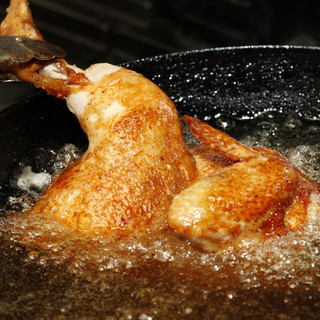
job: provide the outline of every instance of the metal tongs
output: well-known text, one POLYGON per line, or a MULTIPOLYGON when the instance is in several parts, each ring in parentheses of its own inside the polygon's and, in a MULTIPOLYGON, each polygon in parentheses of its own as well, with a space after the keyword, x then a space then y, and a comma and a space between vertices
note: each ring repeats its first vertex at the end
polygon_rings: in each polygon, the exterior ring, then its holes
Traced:
POLYGON ((58 57, 64 57, 66 54, 65 50, 58 46, 54 44, 43 41, 11 36, 0 36, 0 82, 4 82, 17 81, 17 78, 13 74, 8 73, 7 68, 8 63, 13 62, 20 63, 27 62, 34 58, 40 60, 46 61, 58 57))

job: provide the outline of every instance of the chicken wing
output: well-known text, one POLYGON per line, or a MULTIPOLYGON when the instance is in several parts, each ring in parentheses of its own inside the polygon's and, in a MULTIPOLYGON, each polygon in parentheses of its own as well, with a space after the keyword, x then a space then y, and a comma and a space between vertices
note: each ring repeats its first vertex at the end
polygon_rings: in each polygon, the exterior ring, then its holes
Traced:
POLYGON ((270 150, 258 147, 252 148, 246 147, 230 137, 197 119, 185 115, 183 119, 196 137, 205 145, 232 163, 216 169, 184 190, 173 199, 168 215, 168 222, 170 227, 181 236, 187 239, 195 246, 209 252, 221 250, 247 243, 255 243, 271 235, 281 235, 290 230, 298 230, 307 219, 309 202, 312 195, 320 193, 319 185, 315 182, 310 181, 283 156, 270 150))

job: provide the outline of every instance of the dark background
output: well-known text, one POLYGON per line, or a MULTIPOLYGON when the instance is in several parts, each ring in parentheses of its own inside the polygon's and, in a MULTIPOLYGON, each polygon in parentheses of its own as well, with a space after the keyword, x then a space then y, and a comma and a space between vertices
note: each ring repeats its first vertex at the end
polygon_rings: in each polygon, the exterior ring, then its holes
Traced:
MULTIPOLYGON (((30 0, 30 5, 37 25, 46 39, 63 47, 68 53, 67 60, 71 63, 75 63, 81 67, 85 67, 95 62, 103 61, 117 64, 142 58, 167 53, 206 48, 231 46, 254 45, 292 45, 315 46, 320 45, 320 1, 312 0, 183 0, 176 1, 166 0, 30 0)), ((3 19, 9 0, 2 0, 0 6, 0 18, 3 19)))

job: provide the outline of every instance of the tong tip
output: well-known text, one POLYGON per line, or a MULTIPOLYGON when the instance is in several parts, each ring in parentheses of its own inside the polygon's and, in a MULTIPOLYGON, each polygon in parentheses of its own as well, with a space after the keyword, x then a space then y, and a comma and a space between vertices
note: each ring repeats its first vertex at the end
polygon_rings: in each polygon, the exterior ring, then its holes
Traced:
POLYGON ((62 48, 54 44, 44 41, 18 37, 10 36, 0 36, 0 62, 10 61, 15 62, 25 62, 29 61, 34 58, 40 60, 46 61, 58 57, 62 57, 66 56, 66 51, 62 48))

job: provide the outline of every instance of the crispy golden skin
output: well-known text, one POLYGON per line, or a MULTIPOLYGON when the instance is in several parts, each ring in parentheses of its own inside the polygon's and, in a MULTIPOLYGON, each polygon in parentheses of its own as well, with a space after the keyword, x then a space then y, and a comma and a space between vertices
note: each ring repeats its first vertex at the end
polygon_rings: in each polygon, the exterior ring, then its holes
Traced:
POLYGON ((216 152, 209 147, 203 144, 192 145, 188 146, 189 150, 193 156, 196 162, 197 167, 199 174, 199 178, 202 178, 214 172, 219 169, 223 168, 233 163, 216 152))
MULTIPOLYGON (((166 227, 166 213, 173 197, 197 178, 196 164, 185 144, 178 114, 175 107, 168 97, 153 83, 135 72, 105 64, 92 66, 89 71, 91 79, 87 79, 86 72, 70 68, 63 59, 56 59, 47 63, 36 61, 20 64, 13 64, 9 67, 21 80, 31 82, 44 89, 50 94, 67 100, 69 109, 76 114, 84 131, 88 135, 89 147, 86 153, 76 162, 56 177, 54 181, 40 197, 32 211, 47 215, 53 216, 69 228, 89 232, 98 230, 109 233, 115 230, 119 233, 143 233, 156 228, 166 227), (47 66, 51 66, 62 76, 57 78, 51 69, 43 71, 47 66)), ((6 17, 1 26, 2 34, 24 36, 39 39, 43 39, 35 26, 26 0, 12 0, 6 17)))
POLYGON ((222 250, 232 246, 237 246, 243 243, 255 243, 271 235, 281 235, 290 230, 299 230, 307 219, 310 196, 320 192, 319 185, 315 182, 310 181, 283 156, 275 152, 260 147, 248 148, 225 134, 194 118, 184 116, 183 118, 194 135, 208 147, 233 163, 221 167, 191 185, 176 196, 171 205, 168 215, 168 222, 170 227, 197 247, 209 252, 222 250))
POLYGON ((29 6, 28 1, 24 0, 11 0, 10 5, 7 10, 7 16, 2 22, 0 26, 0 34, 3 35, 22 37, 24 37, 36 40, 44 40, 41 34, 35 25, 32 16, 29 6))
MULTIPOLYGON (((80 91, 82 101, 88 99, 84 111, 79 117, 80 124, 89 137, 89 148, 80 160, 59 175, 38 201, 33 211, 53 215, 71 228, 85 230, 121 231, 139 233, 145 232, 150 228, 161 228, 166 226, 166 213, 173 197, 198 177, 195 162, 185 145, 178 115, 173 103, 158 87, 137 73, 122 68, 117 71, 106 75, 99 82, 89 85, 80 91)), ((77 93, 67 99, 70 106, 72 99, 77 99, 77 93)))

